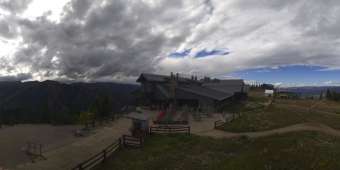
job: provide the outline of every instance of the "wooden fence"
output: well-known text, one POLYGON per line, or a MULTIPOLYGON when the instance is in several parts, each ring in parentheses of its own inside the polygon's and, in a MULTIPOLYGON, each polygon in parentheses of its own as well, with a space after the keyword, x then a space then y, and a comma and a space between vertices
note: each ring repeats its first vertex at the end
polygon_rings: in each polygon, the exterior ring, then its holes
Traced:
MULTIPOLYGON (((85 161, 72 168, 72 170, 87 170, 104 161, 112 154, 119 149, 123 145, 124 147, 128 147, 139 148, 143 146, 144 141, 144 137, 135 137, 127 135, 123 135, 121 139, 120 137, 117 141, 108 146, 100 152, 95 155, 94 155, 85 161)), ((150 127, 150 134, 155 133, 165 134, 174 133, 181 133, 190 134, 190 126, 152 126, 154 127, 150 127)))
POLYGON ((218 129, 223 128, 223 127, 225 123, 226 122, 221 121, 223 120, 217 120, 219 121, 215 121, 214 124, 214 129, 218 129))
POLYGON ((103 150, 99 153, 91 157, 85 161, 79 164, 71 170, 84 170, 89 169, 93 167, 99 163, 105 161, 107 157, 108 157, 117 150, 121 147, 121 138, 119 138, 119 139, 110 145, 108 146, 103 150))
POLYGON ((182 121, 153 121, 154 124, 159 124, 163 125, 167 124, 170 125, 174 125, 178 124, 179 125, 187 125, 188 123, 188 121, 184 121, 186 120, 182 121))
POLYGON ((150 127, 150 134, 158 133, 159 134, 165 134, 182 133, 189 134, 190 136, 190 126, 154 126, 150 127))
POLYGON ((125 147, 129 147, 138 148, 142 147, 144 142, 144 138, 142 137, 136 137, 127 135, 123 135, 123 146, 125 147))

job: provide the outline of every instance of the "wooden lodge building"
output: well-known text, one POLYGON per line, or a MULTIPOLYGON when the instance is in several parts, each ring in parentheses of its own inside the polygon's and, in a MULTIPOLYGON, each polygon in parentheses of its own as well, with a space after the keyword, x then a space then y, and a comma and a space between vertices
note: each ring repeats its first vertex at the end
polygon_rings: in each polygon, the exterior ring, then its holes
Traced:
POLYGON ((213 110, 218 110, 224 103, 228 101, 241 100, 247 96, 248 88, 245 84, 243 80, 239 79, 227 80, 223 80, 206 78, 199 80, 195 76, 191 76, 191 78, 187 78, 179 76, 179 74, 173 74, 172 72, 170 76, 143 73, 137 80, 137 82, 141 83, 141 88, 144 98, 144 102, 152 105, 156 105, 159 107, 164 108, 168 107, 169 103, 176 103, 176 106, 186 106, 195 108, 199 108, 213 110))

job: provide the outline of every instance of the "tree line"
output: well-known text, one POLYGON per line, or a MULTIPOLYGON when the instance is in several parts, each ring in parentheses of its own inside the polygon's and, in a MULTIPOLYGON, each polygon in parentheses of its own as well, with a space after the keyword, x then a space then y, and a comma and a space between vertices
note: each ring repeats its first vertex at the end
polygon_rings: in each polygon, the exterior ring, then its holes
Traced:
MULTIPOLYGON (((14 109, 6 110, 0 107, 0 124, 6 124, 10 125, 24 123, 39 123, 62 124, 66 124, 83 123, 90 120, 97 120, 101 121, 108 118, 113 117, 115 113, 119 113, 121 110, 121 105, 118 105, 113 101, 111 96, 107 95, 100 95, 102 96, 97 96, 93 103, 84 110, 80 110, 79 108, 75 108, 59 109, 58 111, 49 108, 48 103, 40 104, 39 108, 35 108, 25 107, 18 107, 14 109)), ((65 106, 59 106, 62 107, 67 107, 65 106)))
POLYGON ((329 89, 327 89, 326 93, 326 97, 328 100, 339 101, 340 101, 340 93, 339 93, 335 91, 333 91, 329 89))

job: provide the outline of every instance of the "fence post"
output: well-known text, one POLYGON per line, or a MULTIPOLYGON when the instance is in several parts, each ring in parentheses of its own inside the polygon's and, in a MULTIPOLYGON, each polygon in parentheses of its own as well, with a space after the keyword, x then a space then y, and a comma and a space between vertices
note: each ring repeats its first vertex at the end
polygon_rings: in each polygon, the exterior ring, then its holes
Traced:
POLYGON ((125 135, 122 136, 122 141, 123 147, 126 147, 125 142, 125 135))
POLYGON ((142 137, 139 138, 140 142, 140 148, 143 144, 143 140, 142 137))
POLYGON ((107 155, 105 148, 103 151, 103 163, 106 159, 107 155))

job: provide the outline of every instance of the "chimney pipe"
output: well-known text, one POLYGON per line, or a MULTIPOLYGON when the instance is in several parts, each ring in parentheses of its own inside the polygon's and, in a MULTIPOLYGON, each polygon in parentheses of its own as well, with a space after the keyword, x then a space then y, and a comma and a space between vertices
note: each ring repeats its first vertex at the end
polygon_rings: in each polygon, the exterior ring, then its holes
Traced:
POLYGON ((174 76, 173 73, 173 72, 171 72, 170 77, 172 80, 174 76))

